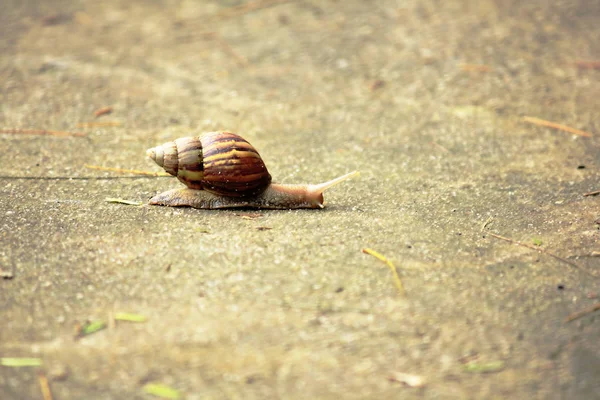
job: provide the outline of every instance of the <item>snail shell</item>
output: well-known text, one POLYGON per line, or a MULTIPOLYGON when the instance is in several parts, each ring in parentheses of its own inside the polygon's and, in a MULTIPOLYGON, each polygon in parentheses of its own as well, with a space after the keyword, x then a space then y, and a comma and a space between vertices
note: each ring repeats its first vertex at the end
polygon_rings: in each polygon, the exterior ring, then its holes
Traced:
POLYGON ((176 177, 190 189, 203 190, 219 195, 231 197, 242 197, 253 196, 265 190, 271 182, 271 177, 261 157, 254 147, 239 135, 229 132, 218 131, 205 133, 200 136, 180 138, 148 150, 146 154, 167 172, 176 177))

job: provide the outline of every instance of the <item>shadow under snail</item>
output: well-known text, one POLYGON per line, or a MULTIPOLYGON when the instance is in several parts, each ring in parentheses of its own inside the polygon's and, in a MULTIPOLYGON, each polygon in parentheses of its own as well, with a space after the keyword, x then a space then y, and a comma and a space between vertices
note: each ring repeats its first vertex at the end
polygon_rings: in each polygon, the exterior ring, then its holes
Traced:
POLYGON ((240 136, 230 132, 219 131, 205 133, 199 136, 181 138, 147 150, 147 156, 184 184, 186 188, 174 189, 154 196, 148 204, 172 206, 186 206, 203 209, 242 208, 277 209, 323 208, 323 191, 359 173, 355 171, 324 183, 297 185, 271 183, 271 176, 260 156, 253 146, 240 136))

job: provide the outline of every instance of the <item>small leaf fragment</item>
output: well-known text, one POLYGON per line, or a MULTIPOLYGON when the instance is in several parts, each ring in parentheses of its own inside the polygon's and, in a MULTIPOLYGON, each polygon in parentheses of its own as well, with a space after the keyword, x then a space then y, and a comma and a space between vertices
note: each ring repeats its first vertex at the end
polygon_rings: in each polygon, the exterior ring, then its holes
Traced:
POLYGON ((181 398, 181 395, 179 391, 168 386, 163 384, 157 383, 149 383, 144 386, 144 391, 149 394, 162 398, 176 400, 181 398))
POLYGON ((145 316, 137 314, 122 312, 116 312, 114 318, 116 320, 132 322, 146 322, 147 318, 145 316))
POLYGON ((543 242, 542 241, 542 240, 538 238, 534 238, 533 237, 532 242, 535 246, 541 246, 543 242))
POLYGON ((504 361, 498 360, 499 361, 494 361, 482 363, 478 362, 473 362, 467 363, 464 367, 465 372, 477 373, 491 373, 498 372, 504 369, 505 365, 504 361))
POLYGON ((83 326, 81 330, 81 335, 84 336, 92 334, 106 328, 106 323, 102 321, 93 321, 83 326))
POLYGON ((15 357, 4 357, 0 359, 0 365, 10 367, 34 367, 42 365, 42 360, 39 358, 15 357))

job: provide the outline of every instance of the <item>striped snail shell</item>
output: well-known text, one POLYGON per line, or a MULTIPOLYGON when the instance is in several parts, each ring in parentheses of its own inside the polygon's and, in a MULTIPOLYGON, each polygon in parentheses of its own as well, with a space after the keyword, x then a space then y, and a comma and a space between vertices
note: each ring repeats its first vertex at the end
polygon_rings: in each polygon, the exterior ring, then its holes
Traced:
POLYGON ((219 131, 205 133, 200 136, 180 138, 148 150, 147 155, 170 174, 176 177, 190 189, 205 190, 218 195, 234 197, 253 196, 265 190, 271 182, 271 177, 261 157, 253 146, 237 134, 219 131))
POLYGON ((181 138, 147 150, 147 155, 170 174, 177 177, 187 187, 166 191, 151 198, 148 204, 172 206, 184 206, 205 209, 240 208, 277 209, 324 208, 323 192, 359 173, 353 172, 320 184, 281 184, 271 183, 271 176, 257 151, 244 139, 235 133, 219 131, 206 133, 199 136, 181 138))

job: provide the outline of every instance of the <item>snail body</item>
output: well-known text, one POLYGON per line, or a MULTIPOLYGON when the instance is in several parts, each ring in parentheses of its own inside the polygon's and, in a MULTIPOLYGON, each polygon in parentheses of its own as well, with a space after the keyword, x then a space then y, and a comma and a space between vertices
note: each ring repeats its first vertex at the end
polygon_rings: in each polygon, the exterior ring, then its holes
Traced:
POLYGON ((323 191, 357 174, 353 172, 321 184, 295 185, 274 184, 261 157, 254 147, 239 135, 229 132, 218 131, 205 133, 199 136, 180 138, 148 150, 147 155, 170 174, 177 177, 186 187, 168 191, 154 196, 148 204, 172 206, 185 206, 204 209, 243 208, 278 209, 323 208, 323 191))

